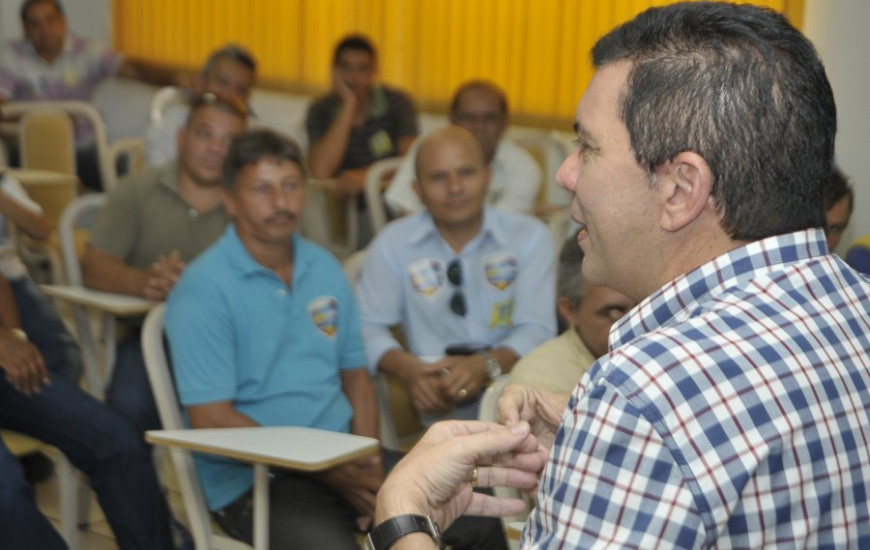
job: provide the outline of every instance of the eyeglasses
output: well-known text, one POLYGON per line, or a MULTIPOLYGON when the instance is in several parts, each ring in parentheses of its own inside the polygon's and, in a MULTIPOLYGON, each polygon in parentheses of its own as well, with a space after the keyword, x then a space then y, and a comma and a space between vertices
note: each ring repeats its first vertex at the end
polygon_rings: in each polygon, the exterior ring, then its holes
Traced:
POLYGON ((455 259, 448 264, 447 271, 447 279, 456 288, 450 300, 449 305, 452 312, 457 315, 464 317, 467 312, 467 307, 464 293, 461 287, 462 283, 462 268, 459 259, 455 259))

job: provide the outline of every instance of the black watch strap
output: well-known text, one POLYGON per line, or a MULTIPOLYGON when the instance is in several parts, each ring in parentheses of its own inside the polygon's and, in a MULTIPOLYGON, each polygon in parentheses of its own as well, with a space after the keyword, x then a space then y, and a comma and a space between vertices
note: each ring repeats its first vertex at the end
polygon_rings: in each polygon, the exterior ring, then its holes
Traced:
POLYGON ((430 535, 439 548, 443 548, 439 530, 436 524, 428 516, 412 515, 408 514, 393 517, 384 521, 371 530, 368 534, 366 541, 367 550, 387 550, 400 538, 412 533, 423 532, 430 535))

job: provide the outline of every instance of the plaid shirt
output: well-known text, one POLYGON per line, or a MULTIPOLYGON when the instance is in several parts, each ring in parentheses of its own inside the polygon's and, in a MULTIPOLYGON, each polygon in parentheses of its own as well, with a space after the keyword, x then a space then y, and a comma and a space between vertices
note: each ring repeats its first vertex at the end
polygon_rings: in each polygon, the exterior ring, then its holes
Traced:
POLYGON ((524 534, 523 548, 627 547, 632 548, 788 548, 793 547, 870 548, 870 289, 870 283, 826 250, 822 230, 809 230, 761 240, 734 250, 669 283, 639 305, 611 331, 611 352, 596 363, 572 395, 540 486, 538 503, 524 534))

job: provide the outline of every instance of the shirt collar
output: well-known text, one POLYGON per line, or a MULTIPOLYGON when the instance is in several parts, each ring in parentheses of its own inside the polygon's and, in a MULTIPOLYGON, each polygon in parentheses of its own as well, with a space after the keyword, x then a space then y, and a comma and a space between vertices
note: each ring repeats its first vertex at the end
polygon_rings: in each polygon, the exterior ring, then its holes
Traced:
MULTIPOLYGON (((225 231, 223 239, 227 242, 228 255, 231 263, 242 277, 265 275, 276 277, 275 273, 256 261, 241 241, 239 237, 234 223, 229 223, 225 231)), ((306 273, 311 262, 311 255, 307 245, 295 232, 292 238, 294 254, 293 263, 293 288, 297 288, 297 283, 306 273)))
MULTIPOLYGON (((508 245, 508 238, 499 218, 495 215, 490 207, 485 205, 483 212, 483 224, 480 232, 466 245, 466 249, 471 248, 489 236, 502 246, 508 245)), ((432 239, 443 240, 436 227, 434 221, 428 211, 425 210, 419 214, 418 223, 411 229, 410 234, 409 244, 418 244, 427 239, 432 239)))
POLYGON ((762 239, 737 248, 669 282, 639 304, 627 315, 615 325, 611 332, 611 350, 628 343, 637 337, 686 318, 693 314, 701 305, 728 289, 785 265, 826 254, 826 242, 823 230, 816 228, 762 239))

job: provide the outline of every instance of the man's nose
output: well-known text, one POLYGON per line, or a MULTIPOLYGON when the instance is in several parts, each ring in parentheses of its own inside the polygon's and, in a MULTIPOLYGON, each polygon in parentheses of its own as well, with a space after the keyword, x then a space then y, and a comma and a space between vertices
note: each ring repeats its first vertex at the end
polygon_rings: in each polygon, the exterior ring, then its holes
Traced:
POLYGON ((565 159, 558 170, 556 175, 556 179, 559 186, 565 190, 573 192, 576 186, 577 172, 577 153, 571 153, 565 159))

